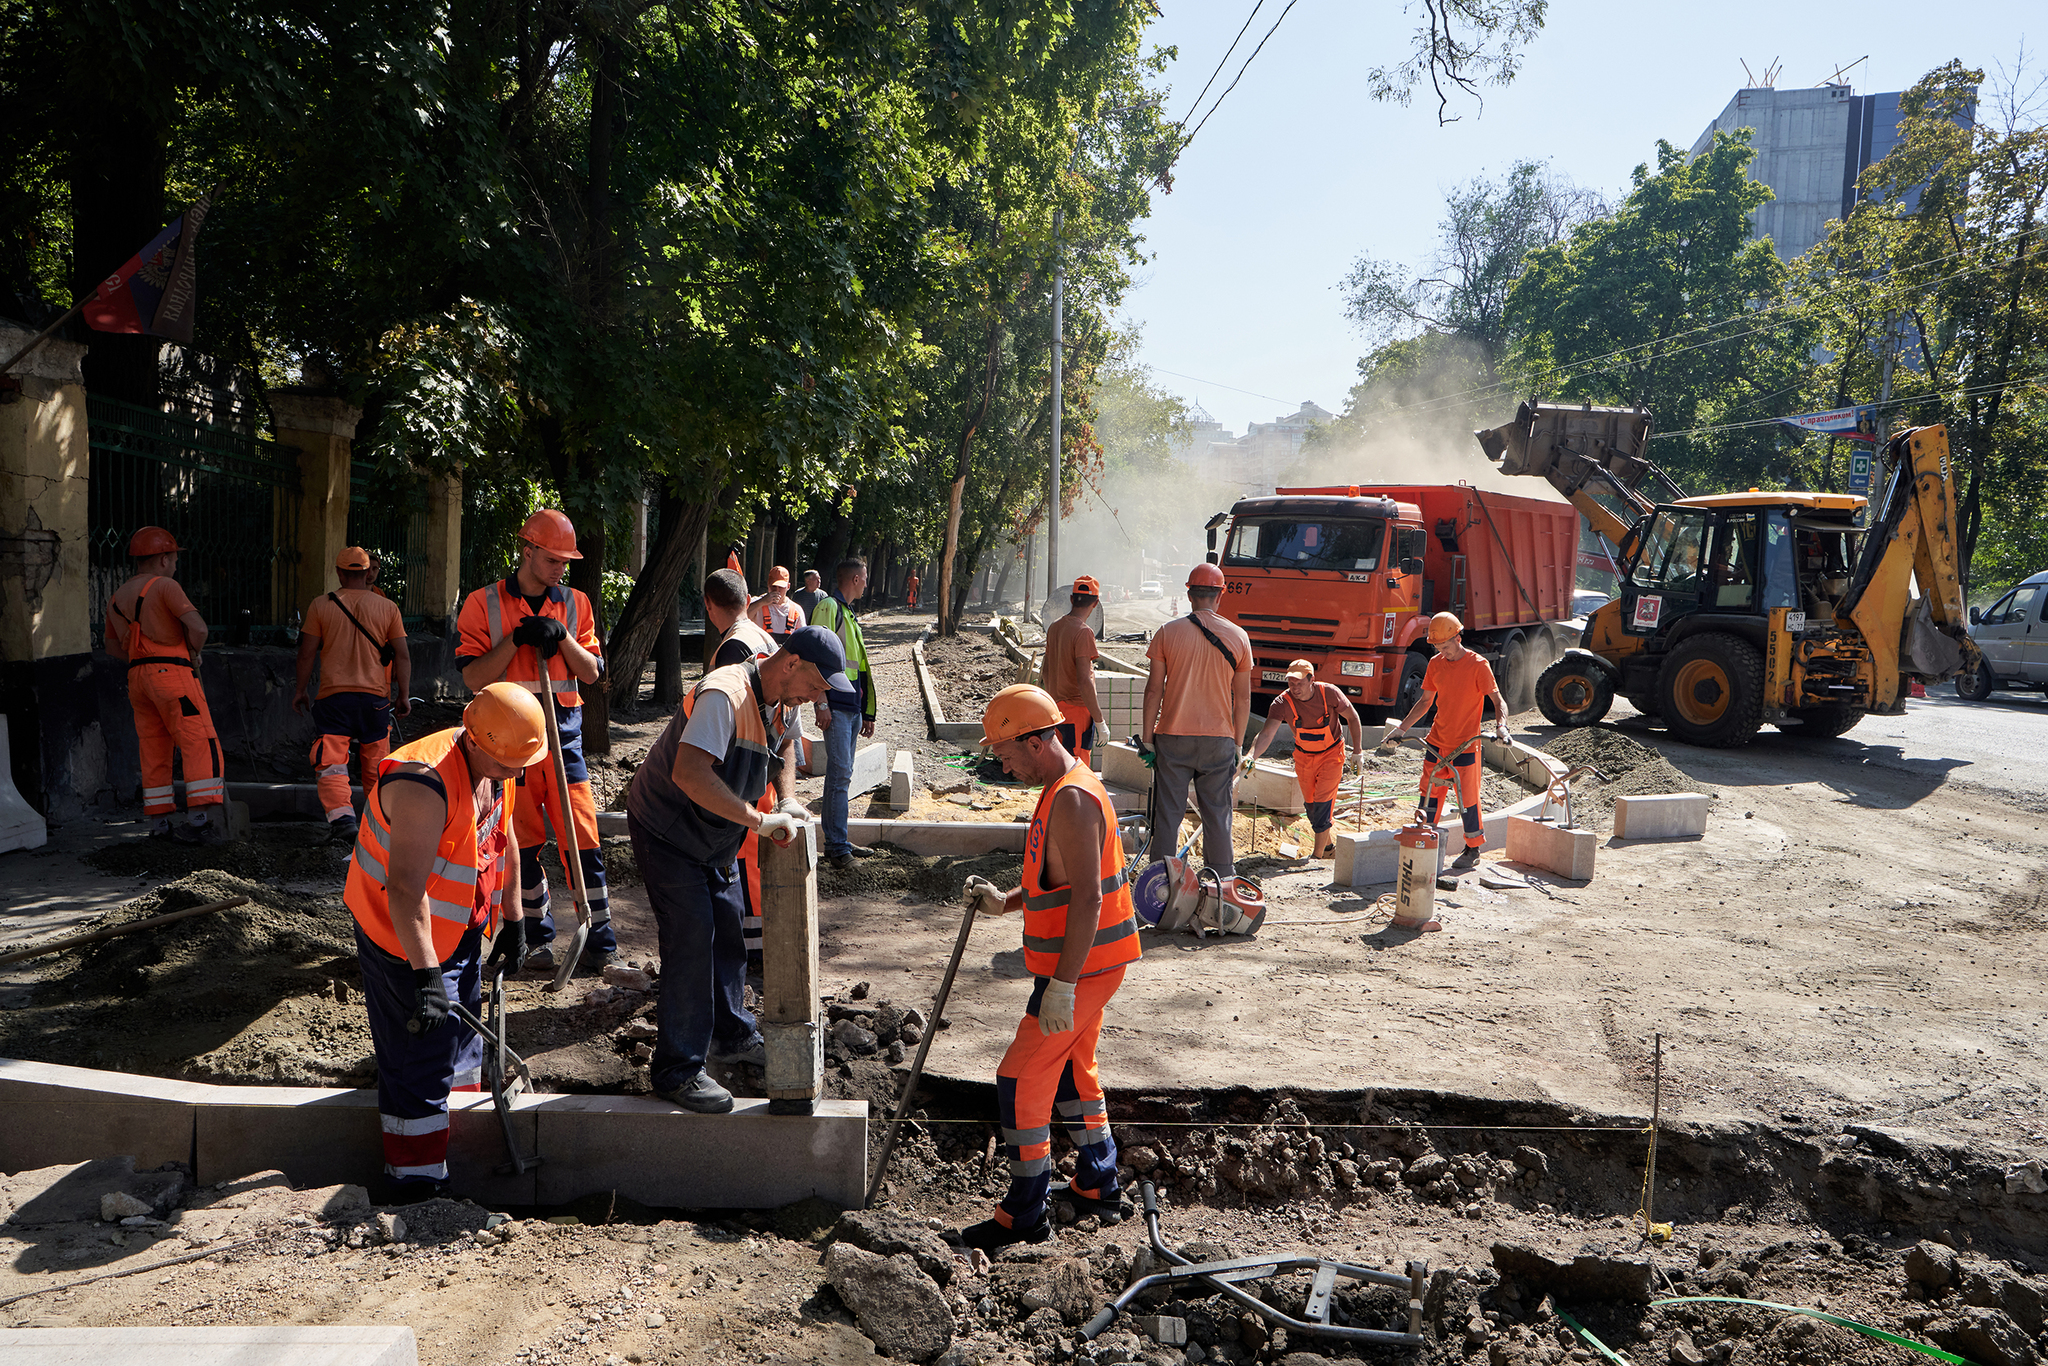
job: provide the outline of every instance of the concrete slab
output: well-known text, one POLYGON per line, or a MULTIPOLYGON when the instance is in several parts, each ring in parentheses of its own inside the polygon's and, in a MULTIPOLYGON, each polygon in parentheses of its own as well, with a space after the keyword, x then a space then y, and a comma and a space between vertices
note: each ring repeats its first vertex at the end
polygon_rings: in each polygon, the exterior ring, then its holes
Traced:
POLYGON ((819 1100, 812 1115, 768 1115, 766 1099, 739 1099, 729 1115, 695 1115, 648 1098, 605 1096, 550 1096, 535 1099, 539 1141, 548 1160, 538 1169, 537 1204, 562 1204, 593 1192, 614 1191, 651 1206, 691 1208, 771 1208, 814 1196, 848 1209, 862 1205, 866 1180, 868 1107, 865 1101, 819 1100))
POLYGON ((851 818, 847 824, 850 842, 865 846, 886 842, 924 856, 947 855, 975 855, 998 850, 1023 851, 1028 826, 1021 822, 883 820, 871 818, 851 818))
POLYGON ((212 1088, 191 1083, 11 1059, 0 1059, 0 1146, 0 1169, 11 1172, 105 1157, 132 1156, 145 1171, 170 1161, 191 1162, 194 1143, 193 1101, 212 1088))
POLYGON ((1505 846, 1508 859, 1548 871, 1565 878, 1584 881, 1593 878, 1597 837, 1593 830, 1582 828, 1569 829, 1523 816, 1509 818, 1505 846))
POLYGON ((0 1330, 0 1366, 102 1366, 111 1359, 128 1366, 217 1366, 228 1362, 267 1366, 418 1366, 416 1336, 410 1327, 328 1325, 324 1326, 40 1328, 0 1330))
MULTIPOLYGON (((1262 758, 1257 764, 1251 781, 1239 783, 1239 800, 1244 805, 1256 805, 1269 811, 1300 815, 1304 809, 1304 802, 1290 763, 1280 763, 1262 758)), ((1102 756, 1102 773, 1105 781, 1141 794, 1151 790, 1152 771, 1144 765, 1134 746, 1124 740, 1097 749, 1102 756)))
MULTIPOLYGON (((1399 861, 1394 829, 1362 832, 1339 832, 1335 833, 1336 862, 1333 880, 1337 885, 1354 887, 1394 882, 1399 861)), ((1498 812, 1482 813, 1483 852, 1505 847, 1509 820, 1519 817, 1534 818, 1545 799, 1543 793, 1536 793, 1498 812)), ((1455 818, 1438 826, 1442 847, 1449 851, 1463 847, 1462 823, 1455 818)))
POLYGON ((891 765, 887 745, 877 742, 858 747, 855 753, 849 791, 850 795, 859 795, 890 783, 891 765))
POLYGON ((890 777, 890 805, 897 810, 907 810, 912 804, 915 787, 914 776, 914 751, 905 747, 896 752, 890 777))
POLYGON ((1688 793, 1617 797, 1614 804, 1613 838, 1618 839, 1663 839, 1693 837, 1705 834, 1710 799, 1703 794, 1688 793))
POLYGON ((0 714, 0 853, 21 849, 37 849, 48 841, 48 824, 44 817, 21 796, 13 781, 9 743, 7 718, 0 714))

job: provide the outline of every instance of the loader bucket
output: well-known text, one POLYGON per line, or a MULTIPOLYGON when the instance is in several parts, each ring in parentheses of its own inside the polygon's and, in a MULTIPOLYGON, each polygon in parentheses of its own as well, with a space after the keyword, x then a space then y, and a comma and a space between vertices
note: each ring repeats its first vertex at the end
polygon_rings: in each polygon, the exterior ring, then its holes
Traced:
POLYGON ((1539 468, 1530 465, 1530 435, 1532 411, 1529 404, 1523 404, 1514 421, 1496 428, 1475 430, 1474 434, 1487 458, 1500 465, 1505 475, 1543 475, 1555 460, 1547 443, 1540 454, 1546 459, 1539 468))

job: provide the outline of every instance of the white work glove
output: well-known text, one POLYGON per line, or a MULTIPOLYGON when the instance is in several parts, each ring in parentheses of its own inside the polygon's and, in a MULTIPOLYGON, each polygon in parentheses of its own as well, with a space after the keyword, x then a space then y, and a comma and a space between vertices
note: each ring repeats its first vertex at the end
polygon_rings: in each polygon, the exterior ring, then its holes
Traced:
POLYGON ((970 876, 965 884, 964 895, 977 914, 1001 916, 1008 911, 1007 899, 1002 891, 991 882, 978 876, 970 876))
POLYGON ((1359 777, 1364 771, 1364 755, 1361 749, 1353 748, 1347 756, 1347 768, 1350 775, 1359 777))
POLYGON ((780 811, 763 814, 757 833, 779 845, 787 845, 800 834, 803 822, 791 815, 780 811))
POLYGON ((792 817, 800 823, 808 819, 811 814, 801 801, 794 798, 783 798, 777 803, 776 812, 792 817))
POLYGON ((1041 999, 1038 1020, 1042 1035, 1048 1036, 1071 1031, 1074 1027, 1075 985, 1050 977, 1041 999))
POLYGON ((1503 720, 1496 723, 1496 736, 1502 743, 1512 743, 1512 738, 1507 724, 1503 720))
POLYGON ((1255 770, 1256 757, 1250 747, 1240 751, 1238 767, 1240 777, 1250 777, 1255 770))

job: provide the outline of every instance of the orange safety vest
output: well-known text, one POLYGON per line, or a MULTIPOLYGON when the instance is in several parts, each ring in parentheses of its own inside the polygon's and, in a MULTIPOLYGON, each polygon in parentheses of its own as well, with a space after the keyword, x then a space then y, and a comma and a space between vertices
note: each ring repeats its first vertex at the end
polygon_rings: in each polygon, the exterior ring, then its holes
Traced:
POLYGON ((1318 682, 1313 685, 1315 695, 1323 705, 1322 720, 1314 726, 1306 725, 1301 714, 1301 705, 1290 693, 1286 694, 1294 717, 1293 734, 1295 751, 1305 754, 1325 753, 1342 742, 1328 689, 1335 691, 1330 684, 1318 682))
POLYGON ((432 943, 438 960, 447 961, 470 928, 496 920, 506 884, 505 854, 510 844, 515 786, 510 780, 498 783, 499 799, 480 816, 474 805, 474 783, 457 741, 461 728, 450 728, 400 747, 379 763, 376 794, 366 802, 344 892, 344 901, 371 941, 395 956, 406 956, 394 930, 388 902, 389 825, 382 808, 389 773, 406 761, 430 765, 440 777, 447 795, 446 821, 426 883, 432 943))
POLYGON ((1113 804, 1106 790, 1088 767, 1076 763, 1061 779, 1045 787, 1029 827, 1023 867, 1025 967, 1033 976, 1052 977, 1065 945, 1072 886, 1045 888, 1043 879, 1047 819, 1054 797, 1069 786, 1083 790, 1102 807, 1105 825, 1099 865, 1103 901, 1094 940, 1081 971, 1084 978, 1126 965, 1141 956, 1133 899, 1122 873, 1123 851, 1113 804))
POLYGON ((182 638, 174 644, 156 641, 143 633, 140 623, 148 590, 163 576, 152 576, 143 585, 136 597, 132 616, 118 606, 118 592, 109 599, 109 610, 130 623, 126 644, 129 668, 150 664, 176 664, 192 667, 189 643, 182 638))
MULTIPOLYGON (((523 619, 534 614, 522 596, 508 586, 510 578, 474 591, 464 603, 458 629, 466 633, 474 627, 475 608, 480 606, 485 632, 492 648, 508 637, 523 619)), ((600 653, 581 639, 580 626, 589 610, 588 597, 580 591, 561 585, 547 591, 540 614, 563 621, 568 637, 595 653, 600 653)), ((569 671, 566 659, 558 652, 548 663, 549 682, 558 705, 581 706, 580 683, 569 671)), ((502 679, 538 693, 542 691, 536 650, 523 647, 515 650, 502 679)))
POLYGON ((772 635, 784 635, 801 628, 804 623, 802 609, 796 604, 786 600, 779 608, 764 598, 756 607, 757 619, 762 628, 772 635))

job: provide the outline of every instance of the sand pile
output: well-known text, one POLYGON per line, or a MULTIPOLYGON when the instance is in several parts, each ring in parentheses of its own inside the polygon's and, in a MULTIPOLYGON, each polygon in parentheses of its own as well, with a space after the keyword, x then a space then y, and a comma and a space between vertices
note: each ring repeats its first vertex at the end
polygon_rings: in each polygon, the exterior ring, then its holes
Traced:
POLYGON ((1686 775, 1659 752, 1608 727, 1597 725, 1566 730, 1545 746, 1547 753, 1573 766, 1589 764, 1599 769, 1609 781, 1574 786, 1602 810, 1610 810, 1616 797, 1679 792, 1699 792, 1714 797, 1716 789, 1686 775))

